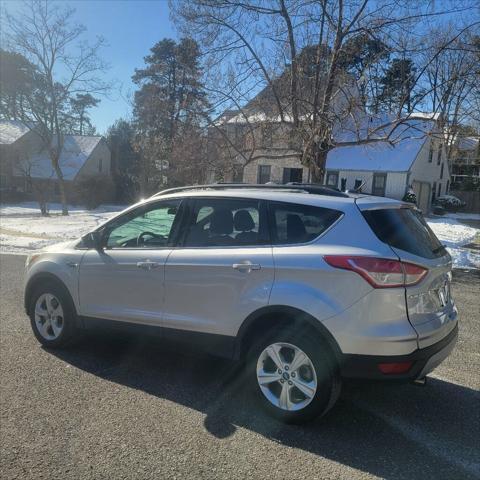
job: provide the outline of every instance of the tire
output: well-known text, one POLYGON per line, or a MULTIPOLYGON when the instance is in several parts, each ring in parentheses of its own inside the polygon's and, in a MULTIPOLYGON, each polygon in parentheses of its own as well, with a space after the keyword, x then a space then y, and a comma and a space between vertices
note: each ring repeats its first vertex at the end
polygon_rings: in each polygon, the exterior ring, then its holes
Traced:
POLYGON ((297 329, 287 329, 283 331, 267 335, 250 349, 247 360, 247 377, 257 401, 269 414, 285 423, 303 423, 324 415, 331 409, 339 397, 341 389, 341 381, 333 354, 324 340, 318 335, 299 334, 297 329), (297 355, 299 360, 303 359, 302 354, 306 356, 305 362, 300 362, 300 367, 294 363, 297 355), (263 378, 263 382, 267 382, 260 386, 259 376, 263 378), (276 363, 271 359, 277 355, 276 363), (283 364, 283 368, 278 368, 279 363, 283 364), (288 393, 282 395, 286 388, 288 393), (296 387, 302 388, 303 392, 296 387))
POLYGON ((80 336, 77 326, 77 314, 72 299, 66 288, 62 285, 54 281, 48 280, 33 288, 28 307, 29 315, 32 329, 35 336, 40 343, 46 347, 51 348, 63 348, 69 345, 80 336))

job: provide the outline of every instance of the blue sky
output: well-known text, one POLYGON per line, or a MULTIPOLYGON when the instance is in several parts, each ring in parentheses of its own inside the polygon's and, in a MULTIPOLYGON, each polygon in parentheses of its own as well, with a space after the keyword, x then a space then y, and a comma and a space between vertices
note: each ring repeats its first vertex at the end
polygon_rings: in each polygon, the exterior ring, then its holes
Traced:
MULTIPOLYGON (((133 93, 135 86, 130 80, 135 68, 143 67, 143 57, 148 54, 150 48, 158 41, 163 38, 178 38, 169 19, 168 1, 164 0, 84 0, 80 1, 58 1, 57 3, 73 7, 76 11, 74 16, 75 22, 83 24, 87 29, 84 37, 92 42, 101 34, 109 44, 101 53, 102 58, 112 66, 106 75, 107 79, 115 81, 118 85, 108 98, 103 98, 99 106, 91 111, 91 118, 99 133, 105 133, 106 129, 117 119, 121 117, 128 117, 131 110, 127 99, 129 94, 133 93)), ((20 2, 0 0, 10 13, 14 14, 16 9, 21 6, 20 2)))
POLYGON ((110 98, 103 98, 99 106, 91 111, 92 120, 98 131, 102 134, 117 118, 129 116, 130 108, 127 98, 133 93, 135 87, 131 80, 134 69, 143 66, 143 57, 148 54, 149 50, 156 42, 165 37, 177 38, 170 22, 168 4, 166 0, 135 1, 125 0, 84 0, 64 2, 76 9, 75 19, 87 27, 86 37, 94 40, 97 35, 104 36, 109 45, 102 53, 102 57, 110 63, 111 68, 106 75, 119 84, 115 90, 110 94, 110 98))

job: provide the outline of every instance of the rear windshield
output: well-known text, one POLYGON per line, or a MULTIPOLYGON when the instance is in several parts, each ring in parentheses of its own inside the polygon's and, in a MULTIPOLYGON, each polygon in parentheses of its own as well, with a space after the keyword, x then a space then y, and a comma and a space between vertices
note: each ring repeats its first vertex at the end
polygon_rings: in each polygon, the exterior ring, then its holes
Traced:
POLYGON ((418 211, 410 208, 402 208, 398 209, 385 209, 362 211, 363 215, 366 220, 378 238, 392 247, 397 248, 424 258, 436 258, 445 255, 446 251, 444 247, 437 238, 424 219, 422 214, 418 211))

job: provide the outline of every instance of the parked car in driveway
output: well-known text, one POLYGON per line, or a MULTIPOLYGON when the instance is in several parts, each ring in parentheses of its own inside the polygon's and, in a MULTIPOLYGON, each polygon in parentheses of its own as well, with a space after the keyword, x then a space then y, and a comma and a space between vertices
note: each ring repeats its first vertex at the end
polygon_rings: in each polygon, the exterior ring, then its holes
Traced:
POLYGON ((408 381, 422 379, 448 356, 457 339, 457 310, 450 294, 451 258, 414 206, 387 198, 345 193, 313 185, 215 185, 172 189, 134 205, 79 240, 54 246, 28 257, 26 267, 25 306, 36 338, 47 347, 64 347, 79 337, 82 331, 111 325, 133 328, 181 342, 193 343, 212 353, 244 361, 253 397, 272 414, 286 422, 301 422, 326 413, 338 399, 342 378, 408 381))
POLYGON ((466 202, 452 195, 443 195, 435 199, 434 207, 440 207, 449 212, 456 212, 462 209, 466 206, 466 202))

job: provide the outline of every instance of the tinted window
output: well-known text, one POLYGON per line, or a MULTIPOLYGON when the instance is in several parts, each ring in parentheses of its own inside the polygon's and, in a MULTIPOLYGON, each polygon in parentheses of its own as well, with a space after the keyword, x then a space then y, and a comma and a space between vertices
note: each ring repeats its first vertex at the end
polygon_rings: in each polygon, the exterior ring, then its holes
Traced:
POLYGON ((173 224, 176 217, 180 201, 169 201, 132 212, 108 225, 106 229, 105 239, 107 248, 150 248, 163 247, 169 245, 173 224))
POLYGON ((336 221, 340 217, 342 213, 338 211, 320 207, 282 203, 271 203, 270 206, 273 235, 273 244, 288 244, 305 243, 311 241, 320 235, 336 221))
POLYGON ((197 199, 194 204, 191 220, 185 239, 185 246, 196 247, 207 246, 234 246, 268 244, 268 231, 264 217, 261 213, 259 202, 241 199, 197 199))
POLYGON ((445 249, 428 225, 419 211, 408 208, 400 209, 383 209, 367 211, 362 212, 365 218, 372 229, 379 239, 391 246, 425 258, 435 258, 445 255, 445 249))

